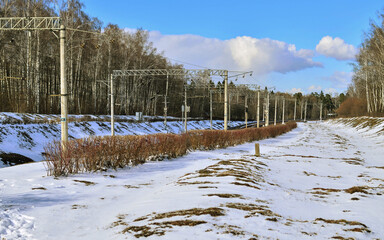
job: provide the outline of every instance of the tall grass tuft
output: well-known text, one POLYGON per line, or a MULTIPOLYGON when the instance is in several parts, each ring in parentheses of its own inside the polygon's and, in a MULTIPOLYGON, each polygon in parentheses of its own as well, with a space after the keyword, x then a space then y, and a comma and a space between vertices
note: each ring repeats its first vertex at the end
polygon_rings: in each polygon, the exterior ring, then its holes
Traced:
POLYGON ((208 150, 228 147, 248 142, 274 137, 287 132, 297 127, 296 122, 290 122, 284 125, 279 125, 260 128, 251 128, 225 131, 221 130, 196 130, 181 134, 158 134, 135 136, 130 135, 126 136, 116 136, 92 137, 81 139, 77 139, 69 141, 62 147, 60 142, 55 141, 45 147, 45 165, 47 170, 47 174, 53 176, 64 176, 84 172, 91 172, 102 171, 108 169, 115 169, 138 165, 150 160, 179 157, 192 150, 208 150))

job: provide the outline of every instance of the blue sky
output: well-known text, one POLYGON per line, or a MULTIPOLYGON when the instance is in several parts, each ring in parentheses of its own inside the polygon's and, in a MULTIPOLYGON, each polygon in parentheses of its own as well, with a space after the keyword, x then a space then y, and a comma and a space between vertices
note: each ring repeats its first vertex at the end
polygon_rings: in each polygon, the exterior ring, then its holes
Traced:
POLYGON ((320 1, 302 0, 285 1, 281 0, 240 0, 236 1, 228 0, 196 0, 191 1, 177 0, 83 0, 86 12, 93 17, 98 17, 104 24, 113 23, 130 31, 137 28, 142 28, 150 32, 150 39, 159 50, 167 57, 212 68, 221 68, 246 71, 251 70, 255 71, 253 77, 242 80, 244 82, 276 87, 277 90, 289 92, 300 91, 305 93, 313 91, 340 92, 345 91, 352 75, 350 65, 363 37, 363 32, 369 30, 369 19, 376 19, 377 12, 383 10, 384 2, 377 0, 324 0, 320 1))

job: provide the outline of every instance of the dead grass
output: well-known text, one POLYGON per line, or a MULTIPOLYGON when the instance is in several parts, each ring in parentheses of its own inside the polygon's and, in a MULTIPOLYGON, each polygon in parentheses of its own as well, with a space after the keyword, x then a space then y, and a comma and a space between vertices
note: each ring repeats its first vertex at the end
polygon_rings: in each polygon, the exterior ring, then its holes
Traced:
POLYGON ((82 183, 86 185, 87 186, 91 186, 97 184, 95 183, 90 181, 80 180, 72 180, 75 182, 82 183))
POLYGON ((205 221, 187 220, 179 220, 175 221, 171 221, 159 222, 154 223, 154 225, 167 226, 190 226, 192 227, 198 225, 208 223, 205 221))
POLYGON ((132 189, 132 188, 137 189, 141 187, 130 185, 124 185, 125 188, 132 189))
POLYGON ((356 186, 343 190, 347 193, 348 193, 352 194, 357 192, 359 193, 370 194, 365 190, 369 187, 363 186, 356 186))
POLYGON ((71 206, 73 207, 71 209, 75 210, 76 209, 83 209, 87 208, 87 205, 79 205, 75 204, 71 206))
POLYGON ((303 171, 303 173, 307 176, 318 176, 316 174, 309 172, 303 171))
POLYGON ((225 211, 221 208, 214 207, 210 208, 204 208, 206 209, 200 208, 196 208, 184 210, 175 211, 157 214, 151 219, 159 219, 170 218, 176 216, 183 216, 187 217, 205 215, 209 215, 213 217, 223 216, 225 215, 225 211))
POLYGON ((130 226, 126 228, 121 232, 123 234, 135 232, 133 233, 137 233, 133 235, 137 238, 144 237, 148 237, 153 235, 162 236, 165 234, 165 231, 157 229, 152 230, 152 228, 148 226, 130 226))
POLYGON ((33 190, 48 190, 44 187, 35 187, 33 188, 31 189, 33 190))
POLYGON ((356 221, 350 221, 343 219, 336 220, 320 218, 316 218, 318 219, 315 219, 315 221, 322 221, 326 223, 333 224, 349 225, 352 226, 361 226, 365 228, 367 228, 368 227, 364 224, 356 221))
POLYGON ((218 193, 214 193, 216 194, 208 194, 204 196, 208 196, 210 197, 215 196, 221 198, 236 198, 245 199, 242 195, 238 194, 234 194, 220 193, 222 194, 218 193))

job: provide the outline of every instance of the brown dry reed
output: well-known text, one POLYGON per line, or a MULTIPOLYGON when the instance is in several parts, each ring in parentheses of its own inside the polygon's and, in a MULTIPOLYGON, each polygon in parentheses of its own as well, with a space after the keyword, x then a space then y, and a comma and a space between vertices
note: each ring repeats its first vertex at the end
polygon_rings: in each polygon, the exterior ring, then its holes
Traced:
POLYGON ((189 151, 198 150, 209 150, 228 147, 244 143, 278 136, 293 129, 297 126, 295 122, 288 122, 287 124, 257 128, 250 128, 238 130, 196 130, 181 134, 158 134, 135 136, 130 135, 124 136, 115 136, 91 137, 80 139, 71 140, 67 142, 63 148, 60 142, 56 141, 45 146, 45 166, 47 170, 47 174, 51 176, 65 176, 85 172, 89 172, 104 171, 108 169, 117 169, 142 164, 150 160, 160 160, 166 158, 175 158, 184 155, 189 151))

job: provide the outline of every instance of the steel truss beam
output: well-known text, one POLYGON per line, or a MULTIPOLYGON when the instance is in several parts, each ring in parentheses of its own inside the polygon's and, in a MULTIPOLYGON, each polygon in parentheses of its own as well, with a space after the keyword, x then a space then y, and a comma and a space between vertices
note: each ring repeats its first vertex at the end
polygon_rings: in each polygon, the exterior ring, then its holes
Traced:
POLYGON ((201 69, 141 69, 137 70, 113 70, 113 75, 114 77, 123 76, 153 76, 166 75, 171 76, 169 75, 180 76, 189 76, 193 77, 202 76, 201 74, 204 74, 208 76, 220 76, 224 77, 227 71, 226 70, 210 69, 205 69, 207 70, 201 69))
POLYGON ((0 18, 0 30, 60 30, 60 17, 10 17, 8 18, 0 18))

